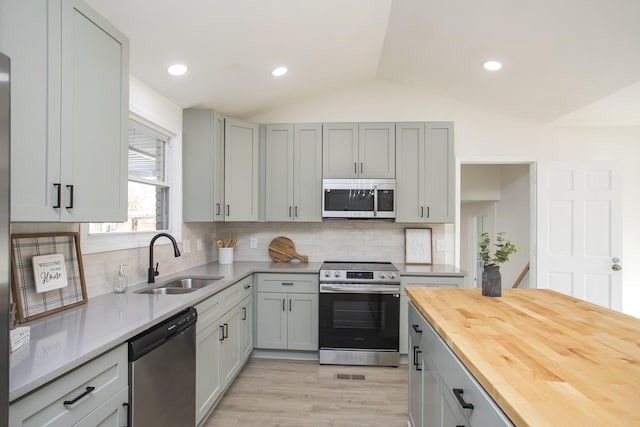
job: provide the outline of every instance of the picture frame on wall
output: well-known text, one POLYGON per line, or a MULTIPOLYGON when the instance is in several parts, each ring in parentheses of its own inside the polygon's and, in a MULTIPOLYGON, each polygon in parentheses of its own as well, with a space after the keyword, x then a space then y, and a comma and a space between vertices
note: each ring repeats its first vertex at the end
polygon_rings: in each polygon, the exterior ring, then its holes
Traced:
POLYGON ((88 299, 81 253, 80 249, 79 232, 61 232, 59 233, 15 234, 11 236, 11 256, 12 276, 11 293, 17 309, 16 313, 18 322, 22 323, 86 303, 88 299), (40 279, 40 283, 35 282, 40 279))
POLYGON ((432 265, 433 261, 432 256, 432 228, 405 228, 405 264, 428 265, 432 265))

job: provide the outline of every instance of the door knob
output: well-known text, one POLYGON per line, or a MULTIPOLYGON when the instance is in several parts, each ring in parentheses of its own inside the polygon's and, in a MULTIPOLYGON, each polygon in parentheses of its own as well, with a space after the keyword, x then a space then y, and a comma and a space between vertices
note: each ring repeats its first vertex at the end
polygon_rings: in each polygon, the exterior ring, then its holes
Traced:
POLYGON ((613 270, 615 271, 619 271, 623 268, 618 264, 613 264, 612 267, 613 270))

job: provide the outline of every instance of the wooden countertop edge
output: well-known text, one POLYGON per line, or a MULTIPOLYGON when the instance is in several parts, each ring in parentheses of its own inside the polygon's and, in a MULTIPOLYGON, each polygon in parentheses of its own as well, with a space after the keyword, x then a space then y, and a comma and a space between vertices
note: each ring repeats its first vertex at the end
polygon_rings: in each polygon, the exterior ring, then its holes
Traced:
MULTIPOLYGON (((494 298, 482 297, 482 304, 497 304, 493 310, 488 307, 486 311, 491 313, 487 321, 501 318, 500 314, 517 314, 525 317, 535 324, 550 321, 545 312, 575 307, 579 322, 559 335, 552 335, 550 341, 564 348, 564 341, 558 342, 553 338, 579 339, 578 348, 567 345, 568 359, 549 359, 549 366, 532 356, 527 363, 518 357, 527 359, 528 353, 507 353, 489 363, 481 348, 476 352, 479 342, 477 331, 470 335, 447 332, 447 330, 460 330, 459 320, 451 320, 432 306, 437 319, 416 299, 428 296, 432 302, 440 290, 408 287, 406 291, 411 301, 504 412, 517 426, 542 425, 566 425, 566 416, 563 421, 562 411, 570 407, 571 425, 611 425, 612 414, 624 425, 635 425, 640 419, 633 408, 637 389, 634 385, 640 371, 638 367, 640 362, 638 332, 639 319, 546 289, 507 290, 508 298, 494 298), (565 370, 567 361, 573 367, 575 362, 589 361, 593 348, 604 350, 607 362, 599 365, 581 364, 592 370, 565 370), (589 373, 588 377, 601 382, 604 388, 592 387, 590 379, 585 387, 585 372, 589 373), (529 384, 523 389, 513 387, 514 380, 529 384), (592 332, 586 340, 580 338, 585 327, 592 332), (533 298, 533 307, 543 308, 542 314, 528 306, 533 298), (508 400, 498 389, 510 394, 508 400), (559 374, 558 380, 548 378, 559 374), (474 356, 483 367, 473 361, 474 356), (605 318, 606 326, 600 327, 605 318), (527 371, 533 369, 534 375, 527 371), (611 334, 609 329, 617 331, 611 334)), ((547 333, 536 330, 536 334, 523 334, 526 344, 540 342, 545 348, 547 333)), ((456 290, 469 293, 467 304, 479 297, 480 289, 456 290)), ((513 334, 508 325, 505 333, 519 341, 520 335, 513 334)), ((565 327, 566 321, 563 315, 557 319, 565 327)), ((519 343, 515 342, 510 347, 520 351, 519 343)), ((448 304, 443 295, 442 304, 448 304)), ((454 310, 464 307, 464 302, 454 310)), ((464 298, 461 294, 455 297, 464 298)))

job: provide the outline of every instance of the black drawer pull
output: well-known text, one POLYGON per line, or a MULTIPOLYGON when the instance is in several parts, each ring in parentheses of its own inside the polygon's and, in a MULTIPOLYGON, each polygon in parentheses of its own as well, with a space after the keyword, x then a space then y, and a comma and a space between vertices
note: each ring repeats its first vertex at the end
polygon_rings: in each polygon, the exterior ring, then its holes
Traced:
POLYGON ((72 405, 95 390, 95 387, 91 386, 87 386, 84 392, 83 392, 72 400, 66 400, 62 403, 66 406, 68 406, 72 405))
POLYGON ((220 341, 224 341, 225 337, 224 331, 224 327, 225 326, 221 325, 219 327, 219 339, 220 341))
POLYGON ((243 320, 247 320, 247 311, 246 307, 242 307, 243 314, 242 319, 243 320))
POLYGON ((282 282, 280 283, 284 286, 292 286, 295 284, 292 282, 282 282))
POLYGON ((73 209, 74 199, 74 186, 72 185, 66 185, 66 187, 69 191, 69 205, 66 206, 67 209, 73 209))
POLYGON ((464 393, 463 389, 458 388, 454 388, 453 391, 454 394, 461 406, 465 409, 474 409, 474 405, 472 403, 468 403, 464 401, 463 394, 464 393))
POLYGON ((421 328, 420 330, 417 324, 413 324, 412 326, 413 330, 417 333, 422 333, 422 332, 421 328))
POLYGON ((61 184, 59 183, 54 183, 53 186, 56 187, 57 191, 57 193, 56 204, 53 206, 52 207, 56 209, 57 209, 61 207, 61 184))
POLYGON ((420 363, 417 363, 418 358, 419 358, 423 351, 419 350, 417 351, 416 352, 416 361, 415 365, 416 371, 422 371, 422 367, 420 363))
POLYGON ((246 285, 245 284, 244 289, 248 289, 251 288, 251 285, 246 285))

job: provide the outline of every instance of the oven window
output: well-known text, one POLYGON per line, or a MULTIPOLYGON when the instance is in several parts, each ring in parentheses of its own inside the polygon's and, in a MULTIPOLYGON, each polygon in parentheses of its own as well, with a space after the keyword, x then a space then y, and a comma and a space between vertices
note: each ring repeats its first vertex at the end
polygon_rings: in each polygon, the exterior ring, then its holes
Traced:
POLYGON ((339 190, 333 189, 331 190, 325 190, 324 193, 325 211, 374 211, 374 190, 339 190))
POLYGON ((399 295, 331 293, 320 293, 319 331, 320 347, 338 349, 363 349, 398 350, 399 342, 399 295))
POLYGON ((386 324, 385 315, 385 302, 361 301, 335 301, 333 309, 333 328, 338 329, 364 329, 375 330, 386 324))

